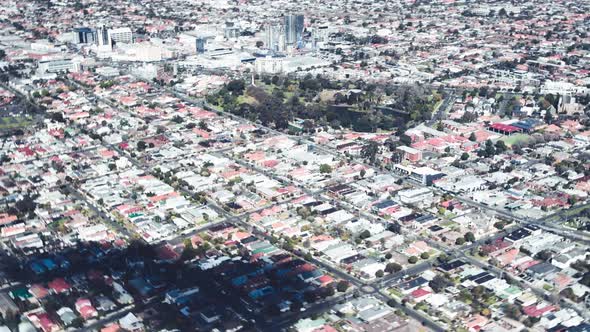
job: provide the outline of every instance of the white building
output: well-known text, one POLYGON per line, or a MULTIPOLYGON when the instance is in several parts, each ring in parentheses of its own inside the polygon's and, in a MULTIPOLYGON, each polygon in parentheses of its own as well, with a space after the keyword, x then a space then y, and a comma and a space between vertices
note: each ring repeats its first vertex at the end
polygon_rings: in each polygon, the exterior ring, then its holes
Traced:
POLYGON ((42 73, 50 73, 67 72, 78 71, 79 67, 79 63, 75 62, 70 58, 59 56, 55 57, 45 57, 38 61, 38 71, 42 73))
POLYGON ((404 190, 397 193, 400 201, 405 204, 414 204, 422 202, 429 203, 434 196, 433 192, 429 189, 425 188, 419 188, 415 189, 404 190))
POLYGON ((121 28, 109 29, 108 32, 109 39, 111 44, 114 42, 118 44, 123 43, 128 44, 133 42, 133 35, 131 29, 128 27, 123 27, 121 28))
POLYGON ((256 59, 255 64, 255 69, 257 73, 264 73, 275 74, 283 71, 284 58, 267 57, 265 58, 260 58, 256 59))

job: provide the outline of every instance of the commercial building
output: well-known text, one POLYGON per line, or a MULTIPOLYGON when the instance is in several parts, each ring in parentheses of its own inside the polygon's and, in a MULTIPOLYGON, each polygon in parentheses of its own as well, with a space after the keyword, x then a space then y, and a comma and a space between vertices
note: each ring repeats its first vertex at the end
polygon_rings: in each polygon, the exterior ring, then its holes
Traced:
POLYGON ((90 44, 95 42, 95 36, 96 34, 94 30, 90 28, 86 27, 79 27, 81 28, 76 28, 74 29, 75 37, 75 42, 79 44, 90 44))
POLYGON ((284 58, 276 57, 266 57, 264 58, 260 58, 256 59, 255 64, 255 68, 256 72, 261 73, 266 73, 273 74, 282 72, 283 68, 284 58))
POLYGON ((406 146, 400 146, 395 149, 399 151, 403 154, 403 159, 413 162, 419 161, 422 157, 422 152, 419 150, 406 146))
POLYGON ((46 73, 54 73, 65 72, 76 71, 77 65, 73 62, 71 58, 61 57, 54 57, 50 58, 41 59, 38 63, 38 68, 39 72, 46 73))
POLYGON ((286 48, 285 29, 284 25, 276 24, 271 24, 273 23, 267 25, 265 29, 266 37, 266 47, 270 50, 277 52, 284 52, 286 48))
POLYGON ((131 29, 127 27, 121 27, 123 28, 108 29, 108 34, 111 44, 121 43, 125 43, 128 44, 133 42, 133 35, 131 29))
POLYGON ((428 167, 420 167, 406 166, 399 164, 393 165, 393 171, 401 175, 405 175, 412 179, 421 183, 424 185, 432 185, 433 181, 442 178, 445 174, 441 172, 435 170, 428 167))
POLYGON ((302 41, 304 26, 304 15, 298 14, 290 14, 284 17, 284 21, 286 44, 297 47, 298 47, 302 41))
POLYGON ((98 46, 110 46, 111 44, 108 31, 104 26, 100 26, 102 27, 97 28, 95 38, 94 38, 98 46))
POLYGON ((428 203, 433 199, 434 195, 430 189, 426 188, 419 188, 413 189, 405 190, 398 192, 399 201, 405 204, 428 203))
POLYGON ((503 135, 507 135, 509 136, 513 134, 523 132, 522 128, 516 127, 516 126, 499 123, 493 123, 495 124, 491 124, 488 128, 489 130, 503 135))

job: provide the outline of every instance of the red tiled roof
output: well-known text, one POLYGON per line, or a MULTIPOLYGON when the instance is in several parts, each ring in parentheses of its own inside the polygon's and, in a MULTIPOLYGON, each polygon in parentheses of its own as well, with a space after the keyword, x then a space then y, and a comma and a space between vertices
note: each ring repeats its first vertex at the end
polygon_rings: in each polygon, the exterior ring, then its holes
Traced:
POLYGON ((520 131, 521 129, 517 127, 500 123, 495 123, 491 125, 490 124, 490 128, 507 132, 511 133, 514 132, 520 131))
POLYGON ((410 295, 415 298, 419 298, 426 295, 431 294, 431 292, 423 288, 419 288, 415 290, 410 294, 410 295))
POLYGON ((48 287, 51 288, 54 292, 59 293, 64 292, 70 289, 72 287, 62 278, 57 278, 52 281, 48 283, 48 287))
POLYGON ((546 313, 547 312, 553 311, 557 308, 556 307, 552 305, 548 305, 544 307, 540 308, 536 305, 532 305, 523 308, 523 312, 527 315, 533 317, 540 317, 546 313))

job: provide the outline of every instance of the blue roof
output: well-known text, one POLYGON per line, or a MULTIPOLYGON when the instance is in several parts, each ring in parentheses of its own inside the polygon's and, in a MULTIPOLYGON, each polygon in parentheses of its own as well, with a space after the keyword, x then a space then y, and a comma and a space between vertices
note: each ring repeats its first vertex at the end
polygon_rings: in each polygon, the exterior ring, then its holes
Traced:
POLYGON ((399 288, 405 290, 414 288, 422 285, 428 283, 428 282, 429 281, 422 277, 419 277, 399 285, 399 288))
POLYGON ((372 206, 378 209, 383 209, 397 204, 397 203, 389 199, 388 199, 381 202, 375 204, 372 206))
POLYGON ((528 130, 532 129, 540 123, 538 120, 530 118, 526 118, 528 119, 524 119, 512 124, 512 126, 523 129, 528 130))
POLYGON ((237 277, 233 279, 232 279, 231 283, 235 286, 239 286, 245 283, 248 279, 248 277, 244 275, 242 276, 237 277))
POLYGON ((48 258, 42 260, 42 264, 49 270, 52 270, 56 268, 56 265, 52 259, 48 258))
POLYGON ((45 272, 46 270, 46 268, 42 265, 37 262, 33 262, 29 265, 31 269, 31 270, 37 274, 40 274, 45 272))

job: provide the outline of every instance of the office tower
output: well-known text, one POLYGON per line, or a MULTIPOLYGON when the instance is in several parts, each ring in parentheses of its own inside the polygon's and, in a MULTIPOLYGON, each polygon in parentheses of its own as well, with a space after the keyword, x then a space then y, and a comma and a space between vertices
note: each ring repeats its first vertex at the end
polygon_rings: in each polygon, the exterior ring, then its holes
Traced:
POLYGON ((110 42, 114 44, 119 43, 124 43, 128 44, 133 42, 133 38, 131 29, 128 27, 121 27, 123 28, 109 29, 108 32, 108 36, 110 40, 110 42))
POLYGON ((228 39, 235 38, 239 37, 240 33, 240 29, 232 22, 226 22, 226 24, 224 30, 224 37, 228 39))
POLYGON ((196 53, 199 54, 203 54, 205 51, 205 39, 203 38, 196 38, 196 53))
POLYGON ((290 14, 284 17, 285 34, 286 44, 294 46, 298 46, 302 40, 304 27, 304 16, 300 14, 290 14))
POLYGON ((285 34, 284 27, 279 24, 268 24, 266 27, 266 48, 273 51, 278 52, 284 52, 286 47, 285 46, 285 34))
POLYGON ((98 28, 97 29, 95 33, 95 42, 96 42, 98 46, 111 46, 110 38, 109 37, 108 30, 103 26, 102 26, 98 28))
POLYGON ((95 32, 90 28, 85 27, 81 27, 79 28, 75 28, 74 31, 76 35, 75 36, 75 42, 79 44, 81 44, 94 43, 95 37, 95 32))

